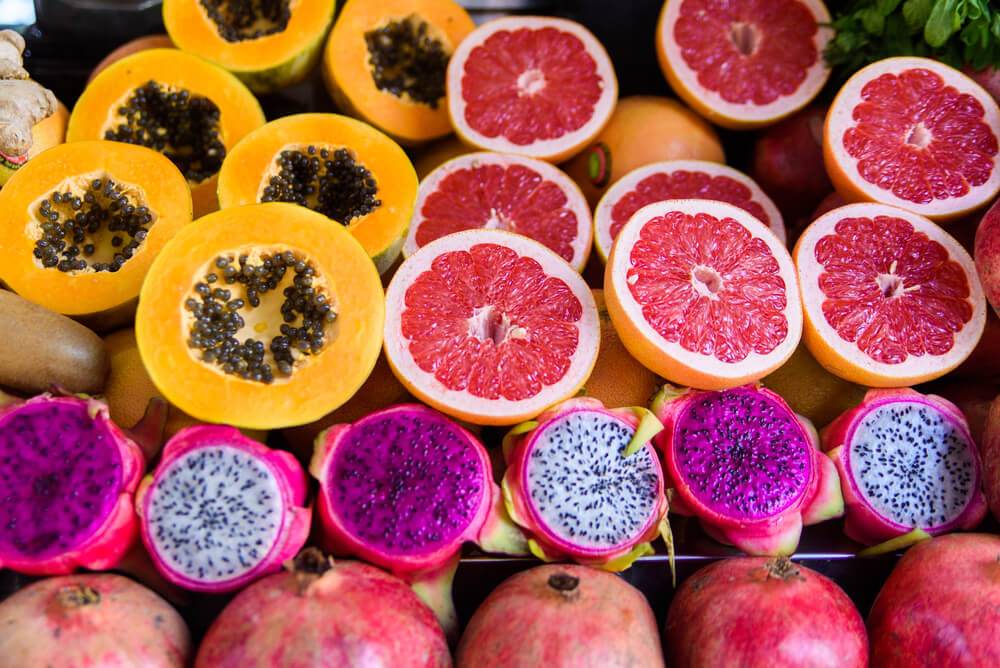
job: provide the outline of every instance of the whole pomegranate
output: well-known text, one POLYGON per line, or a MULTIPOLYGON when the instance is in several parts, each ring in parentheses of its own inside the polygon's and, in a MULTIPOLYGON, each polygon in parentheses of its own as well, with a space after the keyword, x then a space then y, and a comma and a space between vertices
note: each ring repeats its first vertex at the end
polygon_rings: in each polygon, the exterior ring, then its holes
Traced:
POLYGON ((918 543, 906 551, 894 568, 877 596, 868 618, 872 665, 882 668, 928 666, 977 667, 1000 666, 1000 536, 980 533, 944 535, 918 543))
POLYGON ((785 667, 799 666, 848 668, 867 666, 868 644, 862 617, 848 596, 830 579, 806 567, 792 563, 787 557, 735 557, 717 561, 698 570, 681 584, 669 608, 664 631, 668 662, 672 668, 682 668, 698 666, 785 667))
POLYGON ((663 667, 662 650, 652 610, 641 592, 615 574, 587 566, 563 564, 550 564, 527 569, 506 579, 486 598, 472 616, 460 640, 455 656, 457 668, 510 668, 543 666, 547 668, 610 668, 620 666, 663 667))
POLYGON ((366 666, 451 667, 451 658, 445 637, 435 615, 402 580, 373 566, 357 561, 328 559, 315 548, 306 548, 294 561, 288 570, 268 576, 252 584, 235 596, 210 626, 198 650, 194 668, 298 666, 323 667, 366 666))
POLYGON ((62 668, 80 668, 98 666, 104 668, 141 666, 148 668, 188 666, 194 651, 189 631, 181 615, 158 595, 128 578, 113 574, 76 574, 39 580, 16 592, 0 604, 0 664, 7 666, 58 666, 62 668))

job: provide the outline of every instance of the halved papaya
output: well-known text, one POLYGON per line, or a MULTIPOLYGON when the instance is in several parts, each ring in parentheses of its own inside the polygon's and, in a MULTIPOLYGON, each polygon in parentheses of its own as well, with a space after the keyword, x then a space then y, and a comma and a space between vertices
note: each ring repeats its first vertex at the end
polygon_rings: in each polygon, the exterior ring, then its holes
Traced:
POLYGON ((391 265, 401 250, 416 199, 418 183, 412 163, 402 148, 387 136, 366 123, 338 114, 311 113, 286 116, 275 120, 248 134, 229 152, 219 172, 218 199, 221 208, 271 201, 294 202, 320 212, 345 226, 369 253, 381 274, 391 265))
POLYGON ((16 292, 59 313, 89 318, 88 324, 104 330, 130 321, 142 282, 151 263, 169 239, 192 220, 192 199, 184 176, 167 157, 149 148, 102 140, 62 143, 38 154, 12 175, 0 193, 0 279, 16 292))
POLYGON ((476 27, 466 10, 454 0, 348 0, 343 6, 324 48, 322 67, 325 82, 329 92, 343 112, 362 119, 381 129, 403 144, 412 144, 444 136, 453 132, 444 95, 447 65, 454 48, 476 27))
POLYGON ((316 64, 333 19, 335 0, 270 0, 266 2, 249 2, 234 0, 164 0, 161 9, 166 30, 177 47, 202 57, 230 71, 256 93, 266 93, 301 81, 316 64))
POLYGON ((274 202, 223 209, 205 216, 176 235, 153 264, 143 286, 136 315, 135 334, 142 361, 158 390, 176 407, 200 420, 254 429, 282 428, 314 421, 341 405, 356 392, 372 371, 379 354, 384 316, 384 297, 379 275, 364 249, 343 226, 314 211, 293 204, 274 202))
POLYGON ((248 132, 263 125, 265 117, 258 101, 247 87, 229 72, 199 57, 177 49, 148 49, 123 58, 98 74, 86 87, 74 106, 69 119, 66 138, 68 142, 89 139, 105 139, 148 146, 161 152, 177 165, 190 184, 196 217, 217 209, 216 188, 218 170, 227 152, 248 132))

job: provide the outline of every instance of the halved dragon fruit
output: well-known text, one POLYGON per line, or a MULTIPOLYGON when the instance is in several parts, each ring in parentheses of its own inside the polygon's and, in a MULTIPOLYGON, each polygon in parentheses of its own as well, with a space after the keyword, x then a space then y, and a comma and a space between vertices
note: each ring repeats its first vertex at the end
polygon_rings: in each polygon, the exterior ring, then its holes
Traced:
POLYGON ((624 570, 638 557, 653 551, 649 543, 661 533, 668 506, 664 490, 664 479, 658 456, 649 440, 662 426, 647 409, 608 409, 595 398, 579 397, 563 401, 538 416, 536 420, 514 427, 503 442, 507 467, 502 484, 504 498, 510 517, 528 533, 530 550, 543 561, 570 560, 611 570, 624 570))
POLYGON ((979 452, 971 436, 966 419, 953 403, 937 395, 925 395, 909 388, 869 390, 859 405, 845 412, 823 430, 822 446, 837 465, 846 506, 844 529, 847 536, 863 544, 874 545, 920 529, 935 535, 955 530, 975 528, 983 519, 987 511, 979 452))
POLYGON ((233 591, 266 574, 279 570, 283 562, 297 553, 307 539, 311 522, 311 508, 302 507, 306 494, 306 476, 301 466, 290 453, 271 449, 229 426, 197 425, 179 430, 164 446, 161 460, 155 470, 143 479, 135 498, 143 542, 159 571, 171 582, 189 590, 219 593, 233 591))
POLYGON ((697 516, 706 533, 721 542, 731 544, 753 556, 791 555, 797 547, 803 526, 843 515, 843 503, 836 466, 819 448, 819 438, 807 419, 796 414, 779 395, 759 385, 750 384, 721 391, 703 391, 665 386, 654 400, 652 410, 664 423, 664 430, 653 439, 664 455, 667 476, 676 493, 671 502, 677 513, 697 516))
POLYGON ((323 547, 335 554, 356 556, 387 569, 415 585, 417 591, 435 610, 446 629, 453 633, 456 621, 450 597, 450 586, 462 544, 469 540, 489 552, 525 553, 524 539, 506 517, 487 453, 475 436, 439 412, 419 404, 400 404, 375 412, 351 424, 334 425, 318 436, 309 472, 320 482, 319 509, 323 547))
POLYGON ((0 409, 0 566, 32 575, 67 574, 79 567, 101 570, 116 566, 137 536, 137 523, 133 507, 133 496, 145 466, 141 448, 110 420, 107 406, 98 400, 42 394, 23 402, 15 401, 0 409))

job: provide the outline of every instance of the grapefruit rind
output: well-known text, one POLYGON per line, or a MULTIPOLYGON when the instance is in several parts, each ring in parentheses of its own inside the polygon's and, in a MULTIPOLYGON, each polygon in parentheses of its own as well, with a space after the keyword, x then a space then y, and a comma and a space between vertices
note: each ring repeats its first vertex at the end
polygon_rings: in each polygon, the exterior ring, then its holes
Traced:
POLYGON ((801 288, 804 314, 803 342, 816 360, 830 372, 846 380, 869 387, 905 387, 929 381, 945 374, 960 365, 972 352, 984 331, 986 318, 986 299, 972 259, 964 248, 943 229, 928 219, 901 208, 868 202, 845 205, 820 216, 802 233, 793 251, 801 288), (872 218, 876 216, 890 216, 906 220, 916 229, 942 245, 948 252, 951 260, 961 264, 968 279, 972 312, 971 318, 956 335, 952 349, 945 355, 910 356, 905 362, 889 364, 874 360, 851 342, 844 341, 822 314, 822 304, 825 298, 817 283, 824 268, 815 259, 814 247, 821 239, 832 231, 837 222, 845 218, 872 218))
POLYGON ((527 237, 502 230, 475 229, 450 234, 435 240, 421 248, 400 265, 386 291, 386 316, 384 334, 384 350, 391 369, 398 379, 414 396, 431 406, 458 419, 481 425, 511 425, 533 418, 549 407, 576 394, 590 375, 596 361, 600 338, 599 316, 592 292, 583 279, 567 262, 542 244, 527 237), (430 373, 419 368, 409 351, 407 341, 401 330, 401 319, 407 290, 418 276, 429 269, 434 260, 445 253, 467 250, 479 244, 497 244, 514 250, 519 255, 534 258, 544 269, 547 276, 562 280, 582 305, 582 315, 577 324, 579 340, 568 369, 559 382, 547 386, 530 398, 519 400, 478 398, 467 392, 448 388, 430 373))
POLYGON ((848 202, 877 202, 902 208, 936 221, 944 222, 963 216, 987 204, 1000 192, 1000 151, 994 156, 992 172, 988 181, 980 186, 969 184, 970 192, 963 196, 921 204, 902 199, 891 192, 867 181, 859 174, 856 160, 847 154, 841 141, 845 131, 854 125, 854 108, 861 100, 861 92, 865 85, 883 74, 896 74, 914 68, 923 68, 940 75, 947 85, 975 97, 984 108, 984 121, 993 131, 994 135, 1000 138, 1000 109, 993 97, 974 81, 959 71, 935 60, 917 57, 894 57, 878 61, 858 71, 840 89, 829 109, 824 126, 823 151, 826 169, 837 192, 848 202))
MULTIPOLYGON (((564 207, 573 213, 577 220, 577 236, 572 240, 573 258, 570 263, 577 272, 582 271, 588 260, 593 238, 592 215, 587 201, 578 185, 561 170, 548 162, 518 155, 493 152, 475 152, 452 158, 431 171, 420 183, 413 214, 402 251, 405 258, 419 250, 416 235, 424 219, 423 206, 430 194, 438 192, 442 180, 457 171, 474 169, 487 165, 498 165, 506 169, 513 165, 521 165, 536 172, 544 181, 552 182, 565 194, 567 201, 564 207)), ((488 229, 506 229, 495 214, 482 222, 480 227, 488 229)), ((483 193, 472 192, 464 194, 476 203, 489 201, 483 193)))
POLYGON ((824 3, 819 0, 798 0, 815 16, 818 26, 813 38, 817 59, 807 72, 806 76, 793 95, 785 95, 766 105, 755 106, 728 102, 718 93, 703 87, 697 82, 697 73, 687 66, 681 54, 681 49, 671 34, 685 0, 669 0, 663 5, 656 31, 656 49, 660 67, 673 91, 691 107, 712 123, 728 129, 753 129, 773 124, 804 107, 818 95, 829 77, 830 71, 822 56, 825 46, 834 36, 830 15, 824 3))
POLYGON ((730 178, 749 188, 753 200, 762 206, 770 221, 768 227, 784 245, 788 241, 783 218, 777 207, 753 179, 736 169, 719 163, 701 160, 673 160, 654 163, 637 168, 623 176, 611 186, 601 198, 594 212, 594 242, 595 248, 602 260, 606 262, 610 253, 614 241, 611 236, 612 210, 625 195, 635 190, 642 181, 655 174, 670 174, 680 171, 703 173, 713 177, 721 176, 730 178))
MULTIPOLYGON (((453 53, 448 65, 446 82, 449 115, 456 134, 465 142, 480 149, 521 155, 556 163, 569 159, 591 143, 609 121, 617 100, 618 86, 614 68, 604 47, 588 29, 574 21, 554 17, 517 15, 501 17, 485 22, 463 39, 453 53), (471 52, 497 32, 523 29, 536 30, 549 27, 572 34, 580 40, 595 63, 603 88, 589 120, 580 128, 555 139, 537 140, 529 145, 519 145, 502 136, 489 137, 473 129, 465 119, 466 105, 462 96, 462 80, 465 73, 465 64, 471 52)), ((532 55, 524 52, 523 57, 527 60, 532 55)), ((509 67, 513 63, 504 63, 509 67)))
POLYGON ((648 205, 635 213, 623 227, 613 246, 605 272, 604 293, 608 312, 621 340, 631 355, 649 369, 674 384, 708 390, 726 389, 756 381, 780 366, 792 355, 801 338, 803 319, 800 294, 794 265, 789 252, 776 236, 745 210, 725 202, 690 199, 686 200, 667 200, 648 205), (642 308, 629 291, 627 273, 631 265, 630 250, 638 239, 643 227, 652 219, 676 211, 691 215, 707 213, 718 218, 732 218, 767 245, 778 265, 780 276, 785 279, 786 303, 782 312, 787 322, 787 335, 771 352, 764 354, 752 352, 741 363, 727 363, 708 356, 688 351, 679 344, 668 341, 647 322, 642 313, 642 308))

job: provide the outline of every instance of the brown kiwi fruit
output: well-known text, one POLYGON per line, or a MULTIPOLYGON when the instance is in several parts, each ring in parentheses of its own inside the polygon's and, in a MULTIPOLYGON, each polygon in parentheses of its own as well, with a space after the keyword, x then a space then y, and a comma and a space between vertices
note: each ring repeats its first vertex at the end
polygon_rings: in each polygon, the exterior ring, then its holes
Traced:
POLYGON ((7 290, 0 290, 0 357, 0 386, 23 393, 35 394, 49 390, 52 385, 58 385, 71 393, 97 394, 103 389, 109 368, 109 358, 103 342, 97 334, 82 324, 7 290))

